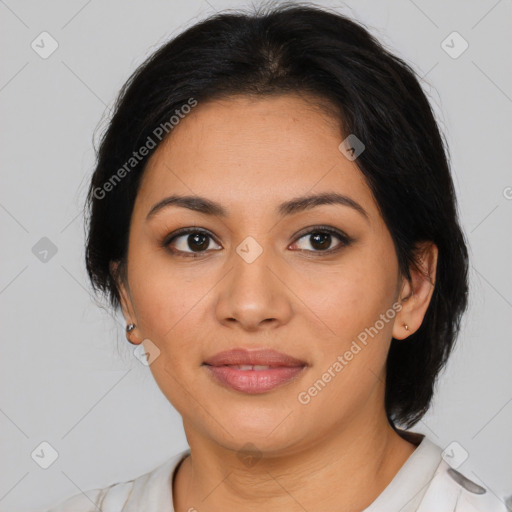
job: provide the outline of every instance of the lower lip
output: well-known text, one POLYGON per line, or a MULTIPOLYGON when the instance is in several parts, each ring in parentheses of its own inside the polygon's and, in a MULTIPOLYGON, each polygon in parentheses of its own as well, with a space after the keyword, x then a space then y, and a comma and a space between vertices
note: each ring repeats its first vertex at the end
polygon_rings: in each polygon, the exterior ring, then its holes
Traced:
POLYGON ((206 365, 206 367, 217 380, 235 390, 250 394, 257 394, 269 391, 285 383, 290 381, 305 369, 305 366, 297 367, 277 367, 266 370, 242 370, 228 366, 212 366, 206 365))

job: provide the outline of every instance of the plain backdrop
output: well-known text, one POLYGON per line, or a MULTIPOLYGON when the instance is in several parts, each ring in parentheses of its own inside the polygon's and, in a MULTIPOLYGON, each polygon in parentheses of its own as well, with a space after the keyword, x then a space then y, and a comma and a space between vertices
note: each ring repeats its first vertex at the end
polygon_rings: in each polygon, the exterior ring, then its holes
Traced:
MULTIPOLYGON (((85 274, 82 205, 94 161, 93 141, 103 127, 117 92, 129 75, 153 50, 190 25, 221 9, 250 7, 250 3, 223 0, 31 1, 1 0, 0 5, 0 39, 2 47, 0 77, 1 161, 0 216, 1 236, 0 298, 1 322, 0 383, 0 509, 14 512, 43 510, 71 494, 142 475, 187 446, 180 417, 157 388, 149 369, 134 357, 124 337, 122 317, 97 306, 85 274), (35 461, 41 450, 59 455, 46 470, 35 461), (45 59, 40 54, 51 50, 53 44, 59 47, 45 59)), ((361 21, 388 47, 411 64, 420 75, 448 141, 461 218, 471 251, 471 300, 457 348, 438 384, 434 404, 426 417, 411 430, 427 434, 438 446, 469 455, 459 470, 478 483, 483 483, 499 496, 512 494, 512 268, 512 176, 511 169, 512 69, 510 65, 512 5, 510 1, 376 0, 321 3, 361 21)))

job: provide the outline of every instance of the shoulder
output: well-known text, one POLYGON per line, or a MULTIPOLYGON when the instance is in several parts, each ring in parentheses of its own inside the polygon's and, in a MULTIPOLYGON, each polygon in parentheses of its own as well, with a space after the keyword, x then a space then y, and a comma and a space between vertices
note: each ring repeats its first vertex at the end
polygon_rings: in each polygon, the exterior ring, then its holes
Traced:
POLYGON ((508 508, 503 499, 493 493, 490 489, 479 483, 477 483, 453 468, 450 467, 446 469, 446 474, 455 485, 459 491, 459 499, 457 505, 456 511, 481 512, 508 512, 508 508))
POLYGON ((476 482, 461 472, 453 468, 443 459, 438 467, 417 512, 430 512, 431 510, 457 512, 510 512, 504 500, 482 484, 476 482))
POLYGON ((112 485, 105 488, 101 488, 91 489, 87 491, 73 495, 47 511, 48 512, 96 512, 99 510, 106 512, 110 510, 120 511, 125 504, 132 488, 134 480, 112 484, 112 485), (105 505, 109 505, 111 508, 104 508, 105 505))
POLYGON ((164 505, 168 506, 168 510, 172 510, 172 490, 169 485, 171 476, 181 460, 188 454, 190 450, 184 450, 168 459, 162 464, 150 471, 134 479, 115 483, 107 487, 91 489, 71 496, 60 502, 45 512, 99 512, 121 512, 128 504, 136 510, 136 504, 150 502, 156 507, 164 505))

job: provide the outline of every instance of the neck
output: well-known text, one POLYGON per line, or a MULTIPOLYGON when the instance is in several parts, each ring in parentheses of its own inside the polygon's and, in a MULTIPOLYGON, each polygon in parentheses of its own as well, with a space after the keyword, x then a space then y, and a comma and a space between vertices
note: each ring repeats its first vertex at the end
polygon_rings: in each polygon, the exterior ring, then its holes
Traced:
POLYGON ((400 436, 391 428, 384 413, 375 421, 353 422, 344 429, 337 426, 336 430, 315 443, 285 455, 263 454, 251 464, 244 463, 235 451, 226 449, 200 436, 190 428, 186 429, 192 454, 179 466, 173 486, 174 505, 177 512, 187 511, 216 512, 235 509, 241 512, 323 510, 343 510, 347 512, 359 512, 371 504, 386 487, 417 447, 400 436))

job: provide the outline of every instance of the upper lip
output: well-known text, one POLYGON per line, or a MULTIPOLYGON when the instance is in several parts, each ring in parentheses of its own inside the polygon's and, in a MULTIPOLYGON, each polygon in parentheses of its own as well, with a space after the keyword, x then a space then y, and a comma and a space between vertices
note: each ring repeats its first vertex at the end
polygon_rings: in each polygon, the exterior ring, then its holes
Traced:
POLYGON ((233 365, 253 365, 270 366, 299 367, 306 366, 306 362, 300 360, 286 354, 281 353, 272 349, 254 349, 250 350, 241 348, 238 348, 221 352, 206 360, 204 364, 212 366, 233 365))

